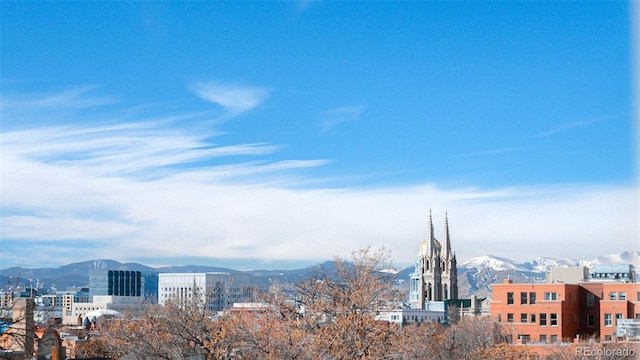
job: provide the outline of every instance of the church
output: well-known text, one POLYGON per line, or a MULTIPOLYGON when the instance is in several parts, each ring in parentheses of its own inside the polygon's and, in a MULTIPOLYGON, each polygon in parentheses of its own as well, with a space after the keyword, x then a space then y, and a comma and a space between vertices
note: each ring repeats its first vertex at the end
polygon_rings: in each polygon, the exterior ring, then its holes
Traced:
POLYGON ((411 308, 418 309, 426 309, 429 303, 435 301, 444 301, 458 298, 457 266, 455 253, 452 253, 447 214, 445 213, 444 229, 442 243, 435 238, 432 216, 430 210, 429 219, 429 227, 426 238, 422 243, 417 257, 415 263, 415 270, 410 276, 410 290, 409 299, 411 308))

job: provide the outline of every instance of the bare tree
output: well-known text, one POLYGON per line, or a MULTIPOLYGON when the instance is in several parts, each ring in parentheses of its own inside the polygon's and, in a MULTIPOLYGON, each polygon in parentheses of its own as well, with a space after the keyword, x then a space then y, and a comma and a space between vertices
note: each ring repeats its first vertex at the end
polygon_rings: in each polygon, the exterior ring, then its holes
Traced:
POLYGON ((457 323, 448 326, 438 333, 432 340, 431 348, 432 352, 431 358, 440 359, 477 359, 487 349, 491 348, 504 341, 499 324, 489 318, 481 317, 462 317, 457 323))
POLYGON ((502 354, 509 359, 507 348, 502 346, 504 337, 498 324, 487 318, 466 317, 449 326, 433 323, 422 323, 403 327, 376 320, 376 315, 399 306, 401 297, 388 277, 390 252, 383 248, 376 251, 366 248, 354 252, 349 259, 336 258, 334 271, 318 271, 316 275, 300 283, 282 286, 274 283, 269 293, 261 294, 259 303, 241 308, 232 308, 213 318, 207 307, 208 299, 194 295, 189 302, 168 302, 164 306, 150 305, 142 314, 130 314, 103 326, 105 350, 102 343, 95 342, 93 349, 115 359, 219 359, 223 360, 262 359, 332 360, 337 359, 486 359, 502 354))

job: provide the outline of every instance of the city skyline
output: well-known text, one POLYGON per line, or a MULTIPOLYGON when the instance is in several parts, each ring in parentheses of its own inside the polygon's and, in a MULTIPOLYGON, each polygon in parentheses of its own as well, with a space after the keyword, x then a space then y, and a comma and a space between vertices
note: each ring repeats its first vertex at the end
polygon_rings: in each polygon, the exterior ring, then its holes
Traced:
POLYGON ((0 268, 61 265, 90 258, 144 263, 152 266, 202 264, 240 269, 291 268, 348 255, 358 248, 386 246, 399 266, 412 263, 427 232, 431 210, 437 239, 441 239, 447 211, 452 244, 460 263, 476 256, 490 254, 520 260, 535 256, 576 257, 640 250, 637 115, 634 111, 634 63, 632 2, 475 3, 299 2, 78 3, 1 2, 1 179, 0 268))

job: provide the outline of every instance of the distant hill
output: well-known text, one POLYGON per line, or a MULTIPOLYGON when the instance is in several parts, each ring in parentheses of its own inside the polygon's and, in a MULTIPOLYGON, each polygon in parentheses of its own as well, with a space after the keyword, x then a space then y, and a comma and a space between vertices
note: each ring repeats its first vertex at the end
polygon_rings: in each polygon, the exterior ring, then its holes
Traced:
POLYGON ((112 260, 98 259, 64 265, 58 268, 48 268, 32 269, 17 267, 0 270, 0 290, 10 285, 28 286, 41 289, 54 289, 63 290, 70 287, 86 287, 89 283, 89 274, 91 270, 101 269, 167 273, 225 272, 230 273, 246 273, 259 277, 265 282, 276 280, 282 283, 296 282, 310 277, 321 269, 330 272, 334 270, 334 262, 330 261, 320 264, 301 269, 289 270, 263 270, 241 271, 222 267, 189 265, 183 266, 171 266, 154 268, 137 263, 122 263, 112 260))
MULTIPOLYGON (((335 263, 331 261, 300 269, 288 270, 263 270, 241 271, 226 268, 190 265, 186 266, 174 266, 155 268, 136 263, 122 263, 112 260, 99 259, 69 264, 56 268, 31 269, 14 267, 0 270, 0 289, 19 281, 21 285, 25 285, 45 289, 55 288, 61 290, 70 287, 88 286, 90 271, 95 269, 128 270, 156 272, 215 272, 246 273, 259 277, 263 282, 277 281, 281 283, 293 283, 306 279, 322 270, 329 273, 335 270, 335 263)), ((473 295, 484 297, 490 294, 492 284, 499 283, 508 278, 520 283, 534 283, 544 281, 545 273, 551 268, 583 265, 591 267, 600 264, 632 264, 640 270, 640 252, 627 251, 620 253, 603 256, 590 260, 580 260, 565 258, 540 257, 521 263, 505 258, 489 255, 472 258, 458 266, 458 274, 459 296, 466 297, 473 295)), ((408 291, 408 279, 414 269, 412 265, 395 273, 395 281, 402 291, 408 291)))

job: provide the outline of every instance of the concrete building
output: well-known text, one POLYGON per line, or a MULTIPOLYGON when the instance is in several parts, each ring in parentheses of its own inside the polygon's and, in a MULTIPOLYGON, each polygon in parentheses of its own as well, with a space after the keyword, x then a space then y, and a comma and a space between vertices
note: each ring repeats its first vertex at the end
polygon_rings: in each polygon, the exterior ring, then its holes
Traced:
MULTIPOLYGON (((145 296, 145 278, 143 273, 139 271, 98 269, 91 271, 89 275, 89 286, 88 293, 82 291, 66 291, 61 294, 61 304, 64 309, 62 315, 62 323, 66 325, 79 325, 84 322, 87 313, 97 310, 113 310, 121 312, 131 312, 142 311, 145 304, 149 302, 145 296), (84 301, 86 296, 90 297, 90 301, 84 301)), ((56 294, 56 303, 58 300, 58 294, 56 294)))
POLYGON ((551 268, 549 272, 545 274, 546 283, 561 283, 576 284, 588 281, 590 276, 589 273, 589 268, 584 266, 580 266, 578 267, 557 267, 551 268))
POLYGON ((447 305, 447 310, 449 313, 452 309, 456 308, 460 317, 471 316, 489 316, 489 307, 490 299, 486 298, 479 298, 475 295, 472 295, 471 298, 463 299, 452 299, 446 301, 447 305))
POLYGON ((429 217, 429 228, 426 239, 422 243, 417 257, 415 261, 415 271, 410 276, 410 289, 409 300, 411 308, 424 309, 427 303, 433 301, 444 301, 458 298, 457 265, 455 253, 451 251, 451 242, 448 224, 448 217, 445 213, 445 221, 443 238, 442 243, 435 238, 431 211, 429 217))
POLYGON ((376 318, 376 320, 389 322, 401 326, 414 323, 445 323, 447 318, 445 302, 432 302, 428 304, 427 309, 399 309, 381 312, 376 318))
POLYGON ((184 304, 196 300, 207 304, 208 311, 222 311, 229 308, 236 302, 254 302, 258 293, 268 290, 268 284, 260 283, 256 277, 247 274, 235 273, 211 272, 207 273, 160 273, 158 281, 158 304, 163 305, 170 301, 184 304))
POLYGON ((80 325, 79 322, 84 322, 87 314, 92 311, 101 310, 114 310, 120 312, 132 312, 143 311, 146 305, 143 297, 139 296, 135 297, 131 296, 115 296, 107 295, 101 296, 95 295, 91 303, 77 303, 73 304, 72 310, 71 314, 67 314, 63 319, 63 323, 69 325, 80 325))

